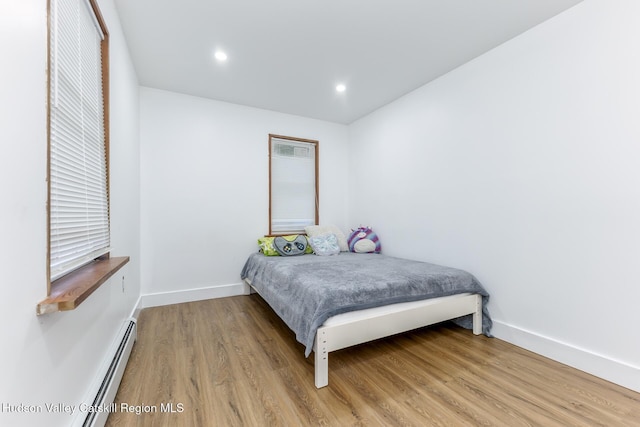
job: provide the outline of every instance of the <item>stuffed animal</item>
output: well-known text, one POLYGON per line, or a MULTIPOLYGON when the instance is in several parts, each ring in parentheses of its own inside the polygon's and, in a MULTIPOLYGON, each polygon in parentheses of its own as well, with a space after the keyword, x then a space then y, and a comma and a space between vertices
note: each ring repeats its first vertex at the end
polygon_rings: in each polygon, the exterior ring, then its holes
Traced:
POLYGON ((381 249, 381 245, 377 234, 369 227, 362 227, 352 230, 348 238, 349 249, 351 252, 362 253, 380 253, 381 249))

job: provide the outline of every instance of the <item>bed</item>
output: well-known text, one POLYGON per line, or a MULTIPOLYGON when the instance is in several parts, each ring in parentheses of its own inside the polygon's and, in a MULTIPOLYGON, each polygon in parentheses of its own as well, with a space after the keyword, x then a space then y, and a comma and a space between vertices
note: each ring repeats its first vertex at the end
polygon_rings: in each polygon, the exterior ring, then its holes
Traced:
POLYGON ((380 338, 448 320, 479 334, 490 336, 491 320, 486 306, 490 296, 475 277, 466 271, 428 263, 375 254, 343 252, 333 256, 302 255, 296 256, 266 256, 261 253, 253 253, 245 263, 241 275, 242 279, 263 298, 295 334, 297 340, 305 346, 305 358, 314 352, 315 372, 315 384, 318 389, 328 385, 328 357, 330 352, 380 338))

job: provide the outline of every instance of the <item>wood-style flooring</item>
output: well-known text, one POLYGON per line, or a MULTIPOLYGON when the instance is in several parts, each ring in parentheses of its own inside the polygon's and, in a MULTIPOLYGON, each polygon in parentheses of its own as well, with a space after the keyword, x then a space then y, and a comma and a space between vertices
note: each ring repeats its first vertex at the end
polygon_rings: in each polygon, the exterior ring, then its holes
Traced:
POLYGON ((640 426, 640 394, 516 347, 498 339, 479 336, 450 324, 441 324, 331 353, 329 357, 329 386, 321 389, 314 387, 313 354, 305 360, 303 346, 296 341, 294 335, 257 294, 144 309, 138 318, 138 336, 116 398, 116 408, 125 403, 133 412, 111 412, 106 426, 361 426, 640 426))

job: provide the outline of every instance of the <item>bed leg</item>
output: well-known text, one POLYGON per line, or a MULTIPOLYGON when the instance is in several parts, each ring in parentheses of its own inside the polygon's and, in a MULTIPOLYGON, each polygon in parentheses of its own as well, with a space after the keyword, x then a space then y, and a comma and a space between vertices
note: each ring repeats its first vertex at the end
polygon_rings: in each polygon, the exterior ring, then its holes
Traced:
POLYGON ((314 348, 315 376, 315 384, 318 389, 328 385, 328 353, 326 343, 326 332, 321 328, 317 330, 314 348))
POLYGON ((473 332, 476 336, 482 334, 482 319, 483 321, 482 314, 482 295, 476 295, 476 309, 473 315, 473 332))

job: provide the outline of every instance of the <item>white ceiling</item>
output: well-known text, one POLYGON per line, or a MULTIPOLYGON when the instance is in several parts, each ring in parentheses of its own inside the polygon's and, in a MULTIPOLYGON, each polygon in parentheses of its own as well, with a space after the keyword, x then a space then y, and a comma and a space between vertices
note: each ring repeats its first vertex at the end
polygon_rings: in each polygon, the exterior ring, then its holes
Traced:
POLYGON ((145 86, 345 124, 357 119, 438 77, 576 4, 582 0, 236 0, 115 0, 116 4, 141 85, 145 86), (228 53, 228 60, 220 64, 212 55, 217 48, 228 53), (334 88, 339 82, 347 85, 347 91, 338 94, 334 88))

